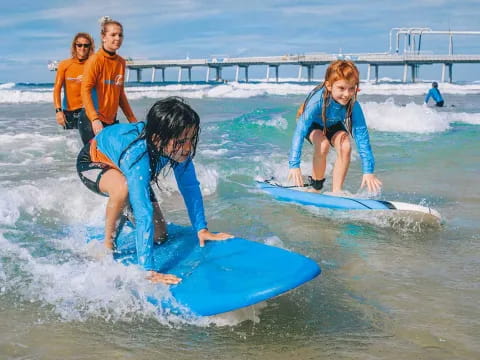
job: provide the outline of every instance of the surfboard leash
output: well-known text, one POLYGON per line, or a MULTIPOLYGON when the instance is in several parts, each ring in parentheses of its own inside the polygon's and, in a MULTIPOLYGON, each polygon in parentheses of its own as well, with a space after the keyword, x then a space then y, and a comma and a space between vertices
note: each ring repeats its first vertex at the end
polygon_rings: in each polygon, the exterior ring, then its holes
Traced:
POLYGON ((303 186, 291 185, 293 186, 285 186, 279 183, 273 181, 274 179, 274 177, 272 177, 269 179, 264 180, 264 182, 269 184, 275 186, 283 188, 295 188, 310 187, 311 185, 312 184, 304 183, 303 186))

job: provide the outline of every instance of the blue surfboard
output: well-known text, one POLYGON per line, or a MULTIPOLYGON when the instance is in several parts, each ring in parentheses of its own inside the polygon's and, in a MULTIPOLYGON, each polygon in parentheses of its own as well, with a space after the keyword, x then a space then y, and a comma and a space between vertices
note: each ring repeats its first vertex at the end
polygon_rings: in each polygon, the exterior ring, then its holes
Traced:
MULTIPOLYGON (((316 277, 321 271, 316 262, 304 256, 287 250, 239 238, 235 238, 224 241, 207 241, 204 248, 199 247, 197 235, 192 228, 168 224, 168 240, 160 245, 154 245, 154 253, 155 269, 160 272, 174 274, 183 279, 179 284, 170 286, 170 291, 175 300, 151 297, 147 300, 163 309, 168 309, 176 313, 189 313, 200 316, 208 316, 227 312, 258 303, 286 292, 316 277)), ((116 241, 116 250, 113 258, 126 265, 137 264, 135 244, 135 232, 131 224, 127 222, 116 241)), ((88 228, 87 233, 87 241, 103 239, 103 228, 88 228)))
POLYGON ((327 195, 315 192, 304 191, 300 190, 302 188, 284 186, 271 180, 265 180, 263 181, 257 181, 257 187, 278 200, 282 201, 293 202, 298 204, 338 210, 397 210, 412 213, 416 213, 420 215, 430 215, 437 220, 441 220, 441 215, 435 210, 429 207, 401 202, 355 198, 327 195))

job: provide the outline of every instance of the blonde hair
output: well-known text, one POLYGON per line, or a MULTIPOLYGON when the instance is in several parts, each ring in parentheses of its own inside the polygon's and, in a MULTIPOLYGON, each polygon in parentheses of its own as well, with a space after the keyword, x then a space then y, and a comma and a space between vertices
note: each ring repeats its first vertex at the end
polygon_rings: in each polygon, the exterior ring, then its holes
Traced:
POLYGON ((76 43, 79 38, 83 38, 87 39, 90 43, 90 49, 89 47, 88 57, 92 55, 94 51, 95 46, 93 38, 90 34, 82 32, 78 32, 74 37, 71 44, 71 56, 72 58, 76 58, 76 43))
POLYGON ((352 131, 351 115, 356 99, 356 95, 358 90, 359 80, 359 71, 353 62, 348 60, 337 60, 332 62, 331 62, 326 71, 324 82, 316 86, 310 93, 306 100, 299 108, 297 112, 297 118, 302 115, 307 104, 311 97, 318 91, 324 88, 322 110, 321 116, 323 124, 323 131, 326 135, 326 110, 329 104, 331 94, 326 85, 332 86, 335 81, 344 80, 354 83, 356 88, 355 94, 353 96, 346 105, 346 111, 345 124, 350 135, 352 131))
POLYGON ((123 27, 121 23, 115 20, 114 20, 108 16, 104 16, 99 19, 100 27, 101 28, 100 32, 102 36, 106 34, 107 30, 107 27, 110 25, 116 25, 120 27, 123 33, 123 27))

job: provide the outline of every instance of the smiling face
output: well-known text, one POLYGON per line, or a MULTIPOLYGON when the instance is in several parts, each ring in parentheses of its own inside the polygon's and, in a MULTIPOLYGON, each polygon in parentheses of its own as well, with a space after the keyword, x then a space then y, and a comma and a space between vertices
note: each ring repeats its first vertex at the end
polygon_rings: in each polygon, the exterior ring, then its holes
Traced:
POLYGON ((85 60, 89 57, 90 51, 90 49, 92 45, 89 39, 82 37, 78 37, 75 42, 75 55, 77 59, 81 61, 85 60))
MULTIPOLYGON (((179 163, 183 162, 188 159, 189 156, 191 156, 196 137, 198 132, 196 128, 191 127, 184 130, 180 136, 175 139, 171 139, 168 143, 163 152, 171 159, 179 163)), ((155 138, 154 141, 155 144, 155 138)))
POLYGON ((326 85, 327 90, 331 93, 332 98, 338 103, 345 106, 352 98, 355 94, 357 90, 357 86, 355 81, 350 81, 343 79, 335 81, 331 85, 327 80, 326 85))
POLYGON ((102 40, 104 49, 110 52, 115 52, 121 47, 123 40, 123 32, 122 27, 116 24, 109 24, 105 26, 105 32, 102 36, 102 40))

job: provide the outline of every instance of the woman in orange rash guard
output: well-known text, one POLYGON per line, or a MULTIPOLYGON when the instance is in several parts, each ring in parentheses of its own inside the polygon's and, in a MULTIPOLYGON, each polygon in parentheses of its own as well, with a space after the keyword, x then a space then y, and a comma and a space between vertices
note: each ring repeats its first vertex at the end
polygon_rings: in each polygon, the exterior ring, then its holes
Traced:
POLYGON ((124 59, 115 52, 121 47, 123 40, 123 26, 117 21, 115 21, 108 17, 101 18, 101 29, 102 47, 93 55, 88 60, 85 66, 81 89, 81 95, 85 110, 81 112, 79 122, 79 131, 84 145, 88 142, 105 127, 118 123, 116 116, 119 105, 129 122, 137 122, 136 118, 128 102, 124 88, 124 78, 126 63, 124 59))
POLYGON ((53 97, 57 123, 65 129, 77 129, 79 115, 83 107, 81 96, 81 83, 86 61, 94 52, 94 41, 90 34, 79 32, 74 37, 71 46, 71 58, 61 61, 58 66, 53 93, 53 97), (62 87, 64 91, 62 103, 61 97, 62 87))

